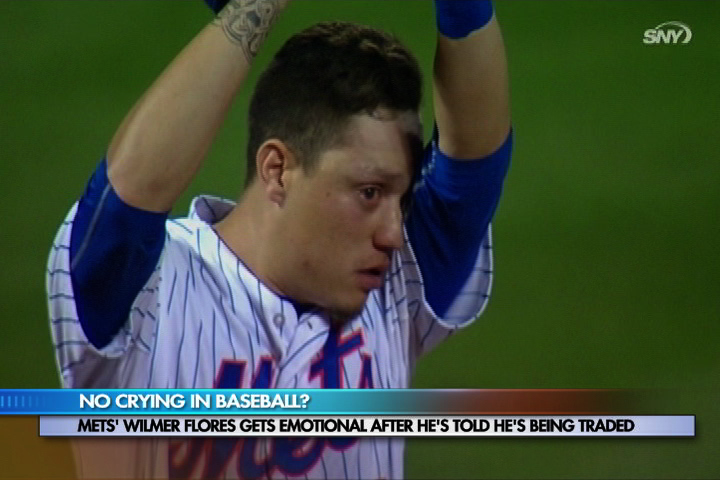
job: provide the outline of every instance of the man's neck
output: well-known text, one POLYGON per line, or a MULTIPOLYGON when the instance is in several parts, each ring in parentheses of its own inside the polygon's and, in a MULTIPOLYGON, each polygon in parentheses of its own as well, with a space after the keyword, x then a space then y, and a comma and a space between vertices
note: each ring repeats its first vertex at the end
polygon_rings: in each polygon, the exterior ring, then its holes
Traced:
POLYGON ((253 191, 248 191, 231 211, 220 221, 213 225, 215 232, 226 245, 245 266, 272 289, 277 290, 264 278, 268 269, 263 260, 266 256, 263 251, 267 244, 266 222, 263 221, 264 214, 261 207, 256 207, 257 202, 253 199, 253 191))

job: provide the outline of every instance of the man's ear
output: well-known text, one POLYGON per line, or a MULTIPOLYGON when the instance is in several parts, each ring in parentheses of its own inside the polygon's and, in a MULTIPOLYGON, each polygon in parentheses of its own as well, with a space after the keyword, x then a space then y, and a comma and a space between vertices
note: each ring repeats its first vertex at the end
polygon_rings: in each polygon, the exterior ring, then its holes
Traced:
POLYGON ((256 154, 256 169, 258 177, 269 200, 282 207, 287 194, 288 182, 291 176, 287 174, 297 167, 295 156, 285 143, 277 139, 269 139, 260 146, 256 154))

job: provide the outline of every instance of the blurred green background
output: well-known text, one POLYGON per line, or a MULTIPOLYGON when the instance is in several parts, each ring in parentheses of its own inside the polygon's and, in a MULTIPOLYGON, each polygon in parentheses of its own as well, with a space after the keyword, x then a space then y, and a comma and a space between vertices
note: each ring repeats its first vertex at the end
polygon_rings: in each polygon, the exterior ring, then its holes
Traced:
MULTIPOLYGON (((419 365, 413 386, 432 388, 652 388, 657 401, 647 413, 697 414, 697 438, 613 439, 412 439, 407 443, 407 478, 720 478, 720 273, 719 236, 720 194, 720 3, 716 2, 497 2, 496 7, 504 32, 509 57, 515 146, 513 164, 494 223, 496 276, 490 306, 479 322, 437 349, 419 365), (688 23, 694 35, 689 45, 643 45, 644 31, 670 19, 688 23)), ((85 183, 124 114, 169 61, 212 16, 201 1, 0 1, 0 178, 2 193, 0 356, 0 388, 58 387, 48 327, 44 289, 45 260, 56 228, 85 183)), ((417 54, 426 73, 430 71, 434 45, 434 22, 431 1, 303 1, 291 4, 258 59, 251 80, 288 35, 318 20, 341 19, 374 25, 397 34, 417 54)), ((242 183, 247 93, 239 97, 202 170, 173 213, 185 214, 190 198, 202 191, 235 198, 242 183)), ((0 478, 24 476, 19 463, 33 447, 34 430, 20 444, 4 429, 4 442, 11 446, 0 478)), ((27 476, 56 475, 67 469, 66 444, 49 445, 57 459, 56 470, 24 470, 27 476)), ((426 128, 431 125, 430 83, 426 83, 426 128)))

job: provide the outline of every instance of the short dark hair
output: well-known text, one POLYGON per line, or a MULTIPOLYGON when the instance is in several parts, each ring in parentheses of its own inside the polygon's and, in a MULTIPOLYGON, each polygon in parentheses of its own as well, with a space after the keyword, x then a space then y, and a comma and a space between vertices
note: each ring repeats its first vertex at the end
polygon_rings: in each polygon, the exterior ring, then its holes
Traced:
POLYGON ((370 113, 381 107, 394 111, 418 111, 422 95, 422 77, 417 61, 410 51, 395 38, 387 33, 365 26, 344 22, 323 22, 307 28, 288 39, 259 78, 249 108, 249 132, 246 182, 250 183, 256 175, 255 155, 262 143, 271 138, 278 138, 289 146, 306 172, 311 171, 320 153, 335 144, 344 132, 352 115, 365 112, 370 113))

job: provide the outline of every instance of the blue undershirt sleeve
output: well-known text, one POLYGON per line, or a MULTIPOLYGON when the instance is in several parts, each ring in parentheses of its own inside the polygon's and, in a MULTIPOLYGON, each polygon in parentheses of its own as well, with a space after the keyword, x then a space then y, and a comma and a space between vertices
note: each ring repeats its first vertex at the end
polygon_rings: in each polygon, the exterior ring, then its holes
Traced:
POLYGON ((86 337, 98 349, 108 345, 127 319, 133 302, 154 271, 162 251, 165 238, 165 224, 168 214, 144 211, 128 205, 118 197, 108 179, 105 158, 98 166, 91 178, 83 195, 79 201, 72 228, 70 246, 71 278, 78 317, 86 337))
POLYGON ((437 146, 437 132, 426 149, 422 176, 415 189, 413 200, 406 223, 406 230, 422 275, 426 299, 436 314, 441 317, 446 313, 472 272, 480 247, 498 203, 509 166, 512 147, 512 131, 502 145, 492 155, 476 160, 456 160, 442 153, 437 146))

